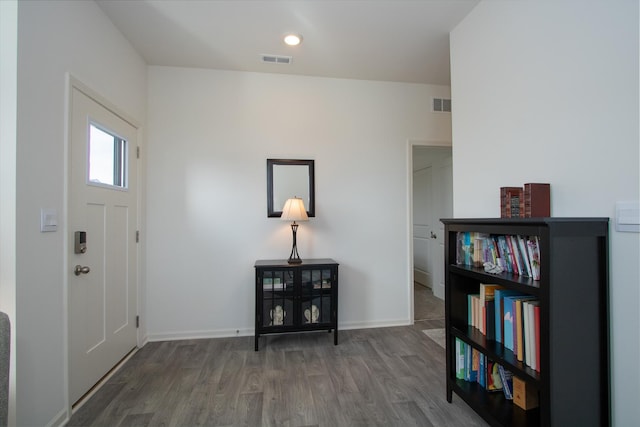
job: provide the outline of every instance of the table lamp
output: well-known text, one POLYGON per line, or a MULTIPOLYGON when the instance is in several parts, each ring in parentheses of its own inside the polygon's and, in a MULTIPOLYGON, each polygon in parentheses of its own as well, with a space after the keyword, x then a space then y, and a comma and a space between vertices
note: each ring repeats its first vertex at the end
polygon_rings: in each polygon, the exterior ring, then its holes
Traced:
POLYGON ((302 262, 297 251, 296 236, 298 225, 295 221, 307 221, 308 219, 307 213, 302 199, 295 197, 289 199, 286 201, 282 211, 281 219, 287 221, 294 221, 291 225, 293 236, 293 244, 291 253, 287 263, 291 264, 298 264, 302 262))

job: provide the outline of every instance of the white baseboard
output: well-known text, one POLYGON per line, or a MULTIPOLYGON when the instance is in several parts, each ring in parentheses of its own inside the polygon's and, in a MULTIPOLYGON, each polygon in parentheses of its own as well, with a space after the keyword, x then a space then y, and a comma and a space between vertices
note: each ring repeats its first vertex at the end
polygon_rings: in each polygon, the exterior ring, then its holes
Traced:
POLYGON ((442 285, 435 285, 433 289, 433 295, 440 299, 444 300, 445 298, 445 287, 442 285))
POLYGON ((395 319, 393 320, 388 320, 368 322, 348 322, 339 324, 339 331, 342 330, 367 329, 387 327, 404 326, 412 325, 414 323, 409 319, 395 319))
POLYGON ((70 417, 68 412, 66 409, 62 409, 49 423, 46 424, 47 427, 61 427, 65 426, 68 422, 70 417))
MULTIPOLYGON (((180 340, 199 339, 224 338, 254 336, 255 332, 253 328, 243 328, 241 329, 207 330, 197 331, 172 332, 160 333, 152 333, 147 336, 145 342, 174 341, 180 340)), ((384 327, 405 326, 414 324, 410 319, 392 319, 388 320, 367 322, 351 322, 339 323, 338 330, 366 329, 384 327)))
POLYGON ((174 332, 158 333, 152 333, 146 336, 146 342, 169 341, 194 339, 223 338, 246 336, 254 336, 254 328, 244 328, 242 329, 207 330, 195 331, 174 332))
POLYGON ((427 274, 423 271, 418 269, 414 269, 414 281, 428 288, 431 288, 431 284, 427 274))

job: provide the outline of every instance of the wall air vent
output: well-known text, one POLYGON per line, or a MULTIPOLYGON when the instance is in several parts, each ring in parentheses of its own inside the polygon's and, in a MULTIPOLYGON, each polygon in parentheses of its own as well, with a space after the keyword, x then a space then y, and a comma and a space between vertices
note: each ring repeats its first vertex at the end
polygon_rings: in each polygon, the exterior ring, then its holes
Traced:
POLYGON ((284 64, 290 64, 292 61, 292 57, 290 56, 274 55, 266 54, 262 54, 261 57, 261 61, 265 63, 284 64))
POLYGON ((433 97, 432 111, 437 112, 451 112, 451 99, 434 98, 433 97))

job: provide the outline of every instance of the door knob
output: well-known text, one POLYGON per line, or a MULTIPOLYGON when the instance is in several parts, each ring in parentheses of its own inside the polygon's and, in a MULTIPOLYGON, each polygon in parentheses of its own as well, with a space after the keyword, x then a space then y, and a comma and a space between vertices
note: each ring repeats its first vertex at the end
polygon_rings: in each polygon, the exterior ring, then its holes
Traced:
POLYGON ((437 235, 432 231, 430 232, 430 236, 432 239, 436 239, 437 237, 437 235))
POLYGON ((74 273, 77 277, 78 276, 81 274, 86 274, 90 272, 90 267, 86 266, 76 265, 75 268, 74 273))

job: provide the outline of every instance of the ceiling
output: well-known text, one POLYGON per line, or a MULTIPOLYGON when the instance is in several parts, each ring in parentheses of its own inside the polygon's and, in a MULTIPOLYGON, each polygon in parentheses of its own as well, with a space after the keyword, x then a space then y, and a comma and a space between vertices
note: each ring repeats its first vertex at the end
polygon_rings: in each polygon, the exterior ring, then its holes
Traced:
POLYGON ((355 79, 450 85, 449 48, 449 33, 480 0, 289 0, 226 0, 96 0, 99 6, 142 56, 149 65, 171 66, 276 73, 355 79), (291 64, 262 63, 261 54, 292 56, 291 64), (284 45, 282 38, 289 31, 303 35, 303 43, 295 47, 284 45))

